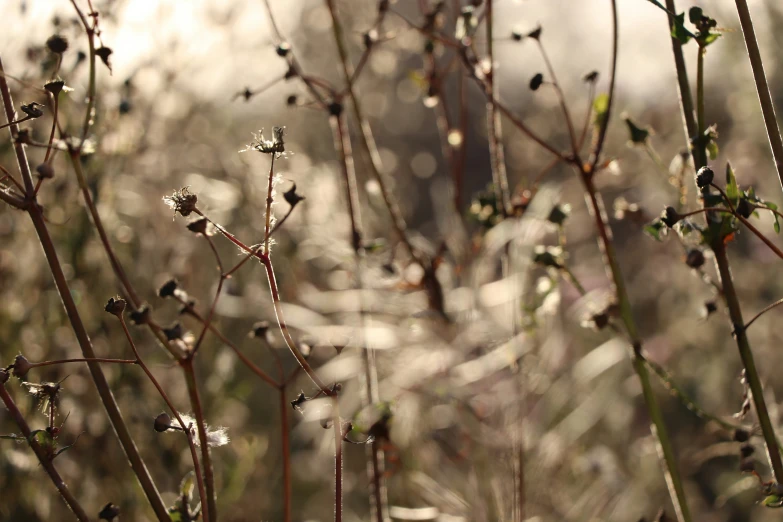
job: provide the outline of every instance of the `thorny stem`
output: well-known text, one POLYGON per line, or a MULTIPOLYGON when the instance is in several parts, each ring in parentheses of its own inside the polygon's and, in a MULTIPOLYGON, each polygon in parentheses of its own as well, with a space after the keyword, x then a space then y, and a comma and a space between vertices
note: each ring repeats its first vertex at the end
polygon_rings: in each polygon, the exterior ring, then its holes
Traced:
POLYGON ((271 233, 272 207, 274 200, 273 194, 274 168, 274 164, 276 155, 274 152, 271 156, 271 161, 268 179, 268 189, 266 201, 266 214, 264 246, 264 254, 269 257, 269 245, 271 233))
POLYGON ((742 30, 747 49, 767 133, 768 138, 773 154, 773 158, 779 179, 783 187, 783 141, 777 121, 769 87, 766 79, 762 60, 751 17, 746 0, 735 0, 742 30))
MULTIPOLYGON (((129 331, 124 318, 121 314, 117 316, 121 324, 125 335, 136 358, 134 363, 139 365, 152 383, 179 423, 186 435, 192 458, 200 497, 202 504, 206 498, 203 481, 199 472, 200 468, 198 456, 190 428, 184 422, 179 413, 158 381, 146 365, 141 357, 129 331)), ((205 514, 203 522, 209 522, 209 518, 205 514)))
POLYGON ((36 455, 41 465, 49 476, 52 482, 68 506, 80 522, 89 522, 89 516, 70 490, 54 466, 52 458, 40 445, 35 439, 29 426, 4 385, 9 375, 4 370, 0 370, 0 397, 5 405, 10 415, 14 420, 36 455))
POLYGON ((194 415, 196 418, 197 427, 202 455, 202 468, 204 475, 207 510, 210 522, 216 522, 217 518, 216 495, 212 462, 209 448, 205 421, 194 368, 193 363, 193 359, 187 358, 179 362, 184 372, 189 396, 194 415))
POLYGON ((601 199, 595 188, 593 176, 600 154, 608 125, 611 107, 613 103, 618 49, 618 25, 616 0, 612 0, 613 45, 609 97, 606 121, 599 131, 590 165, 578 165, 587 194, 588 203, 593 216, 604 256, 608 274, 613 283, 620 310, 620 315, 632 345, 632 358, 633 366, 641 385, 644 399, 652 423, 651 430, 658 440, 661 457, 665 466, 665 475, 674 507, 680 522, 690 522, 691 518, 685 495, 683 484, 661 410, 652 388, 642 352, 642 342, 638 333, 624 279, 617 258, 611 232, 601 199))
MULTIPOLYGON (((31 202, 26 209, 32 220, 43 249, 55 283, 81 349, 85 358, 94 359, 95 355, 90 339, 74 301, 44 218, 42 209, 35 200, 33 181, 30 167, 23 144, 17 142, 14 146, 26 193, 31 202)), ((161 522, 170 520, 167 509, 140 455, 102 371, 98 363, 87 363, 99 395, 131 466, 157 517, 161 522)), ((6 116, 10 122, 13 117, 13 103, 5 77, 1 60, 0 63, 0 91, 2 95, 6 116)), ((18 133, 18 126, 14 125, 10 127, 12 136, 18 133)))

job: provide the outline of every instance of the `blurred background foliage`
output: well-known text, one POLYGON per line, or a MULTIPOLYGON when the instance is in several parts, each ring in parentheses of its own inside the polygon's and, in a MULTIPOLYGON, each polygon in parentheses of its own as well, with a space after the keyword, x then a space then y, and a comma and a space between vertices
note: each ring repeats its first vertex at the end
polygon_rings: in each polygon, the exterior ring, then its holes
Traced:
MULTIPOLYGON (((397 243, 378 189, 355 139, 366 240, 382 239, 369 254, 363 278, 373 323, 367 340, 378 350, 381 396, 394 411, 391 436, 399 461, 389 464, 389 499, 396 520, 507 521, 514 497, 515 445, 523 445, 525 516, 537 520, 638 520, 670 506, 646 411, 621 338, 583 325, 612 298, 580 182, 568 166, 552 169, 524 217, 488 231, 467 218, 471 199, 491 182, 483 94, 467 82, 468 132, 462 138, 467 154, 461 211, 465 227, 451 214, 452 189, 432 108, 422 85, 424 37, 390 14, 383 26, 393 37, 377 45, 356 87, 378 141, 383 164, 419 247, 434 253, 445 242, 449 249, 438 271, 452 323, 446 325, 426 311, 426 297, 415 286, 421 276, 397 243), (583 297, 569 280, 532 262, 536 245, 565 245, 568 267, 587 292, 583 297), (498 260, 505 240, 513 244, 513 276, 501 280, 498 260), (555 204, 572 206, 562 229, 545 219, 555 204), (515 317, 525 327, 519 335, 510 327, 515 317)), ((283 191, 295 182, 306 199, 276 235, 275 266, 289 322, 313 350, 311 362, 345 384, 342 411, 348 419, 359 410, 358 293, 353 289, 354 263, 339 167, 326 115, 307 106, 308 92, 297 80, 289 80, 261 1, 95 1, 114 72, 101 67, 93 138, 97 152, 84 160, 90 187, 119 258, 162 325, 178 320, 197 333, 198 325, 156 294, 159 284, 175 276, 205 311, 219 278, 211 252, 161 200, 175 189, 189 185, 207 215, 250 244, 263 238, 268 158, 239 152, 259 129, 286 126, 288 156, 277 163, 283 191), (261 94, 242 95, 271 83, 261 94)), ((659 244, 641 232, 644 224, 679 197, 667 170, 685 145, 665 14, 644 0, 619 1, 620 49, 617 98, 605 151, 617 161, 596 179, 607 204, 623 269, 650 359, 666 367, 705 410, 727 419, 742 406, 741 365, 722 304, 707 318, 705 303, 716 298, 710 286, 684 263, 683 250, 673 237, 659 244), (649 139, 665 169, 655 165, 644 148, 629 145, 622 112, 655 132, 649 139)), ((531 42, 513 42, 512 31, 543 27, 542 38, 577 122, 589 103, 583 75, 597 69, 599 93, 606 90, 611 40, 610 2, 496 1, 497 71, 500 99, 548 141, 565 149, 568 138, 553 89, 528 90, 528 82, 545 67, 531 42)), ((209 335, 196 364, 209 424, 228 427, 232 443, 213 450, 223 520, 280 520, 282 487, 277 394, 245 368, 215 337, 209 335)), ((29 219, 5 204, 0 209, 0 362, 5 367, 20 352, 32 361, 81 356, 29 219)), ((782 202, 732 1, 701 3, 726 31, 706 56, 708 121, 718 123, 720 152, 713 164, 720 173, 730 159, 741 182, 772 202, 782 202)), ((55 462, 71 488, 93 514, 110 500, 121 507, 125 521, 152 517, 113 433, 84 366, 37 369, 31 380, 65 380, 60 409, 65 441, 80 440, 55 462)), ((739 447, 730 432, 695 415, 656 383, 697 521, 770 521, 779 514, 759 506, 757 481, 739 471, 739 447)), ((71 287, 99 355, 119 358, 131 356, 121 330, 102 308, 120 290, 80 197, 74 173, 62 153, 54 161, 55 177, 39 193, 71 287)), ((16 102, 45 101, 37 88, 52 75, 54 63, 44 44, 56 32, 70 39, 60 74, 73 89, 60 109, 65 128, 80 125, 84 111, 86 38, 68 1, 1 0, 0 47, 16 102)), ((165 406, 137 367, 103 366, 140 449, 167 502, 174 500, 179 482, 192 465, 182 438, 153 432, 152 420, 165 406)), ((295 520, 329 520, 332 516, 333 434, 307 415, 294 414, 292 430, 295 520)), ((0 519, 12 521, 67 520, 69 514, 28 447, 4 439, 0 444, 0 519)), ((321 1, 271 0, 277 21, 307 73, 342 83, 329 14, 321 1)), ((228 281, 216 311, 217 324, 253 361, 275 372, 267 349, 247 335, 255 321, 275 319, 263 270, 252 263, 228 281)), ((776 259, 756 238, 743 232, 729 249, 746 317, 782 296, 783 285, 774 275, 776 259)), ((774 2, 751 2, 776 107, 783 107, 783 8, 774 2)), ((781 336, 773 311, 749 331, 775 423, 779 423, 781 336)), ((521 195, 551 158, 509 125, 505 126, 507 165, 515 194, 521 195)), ((368 520, 367 479, 363 447, 346 445, 345 520, 368 520)), ((189 411, 181 375, 145 329, 132 331, 143 354, 181 411, 189 411)), ((362 52, 362 34, 374 21, 378 5, 370 0, 339 0, 338 7, 354 62, 362 52)), ((9 386, 34 428, 46 425, 31 399, 14 380, 9 386)), ((400 0, 391 8, 419 24, 423 20, 416 1, 400 0)), ((3 130, 0 164, 15 173, 12 142, 3 130)), ((25 125, 37 140, 46 141, 51 122, 48 116, 25 125)), ((296 366, 276 331, 270 340, 289 368, 296 366)), ((443 89, 455 109, 458 76, 452 73, 443 89)), ((686 207, 696 208, 691 172, 686 175, 686 207)), ((236 248, 216 237, 222 258, 235 259, 236 248)), ((290 399, 313 385, 302 377, 289 388, 290 399)), ((0 433, 13 433, 17 426, 1 410, 0 433)), ((761 445, 757 443, 757 470, 769 477, 761 445)), ((437 45, 435 59, 444 64, 452 55, 437 45)), ((760 228, 773 236, 771 218, 762 215, 760 228)), ((687 47, 690 71, 695 71, 696 50, 687 47)), ((43 151, 29 150, 35 166, 43 151)))

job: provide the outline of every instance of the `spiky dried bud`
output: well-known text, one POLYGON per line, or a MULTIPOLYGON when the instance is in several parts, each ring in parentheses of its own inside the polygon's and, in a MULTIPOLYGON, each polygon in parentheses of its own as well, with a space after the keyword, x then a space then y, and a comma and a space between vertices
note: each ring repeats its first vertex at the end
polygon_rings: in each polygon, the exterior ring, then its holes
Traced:
POLYGON ((112 49, 108 47, 103 46, 95 50, 95 53, 107 67, 111 73, 112 67, 110 61, 110 57, 113 53, 112 49))
POLYGON ((41 179, 50 179, 54 178, 55 173, 53 168, 50 163, 42 163, 36 167, 36 171, 41 179))
POLYGON ((44 89, 56 97, 61 93, 65 86, 65 82, 60 78, 56 78, 51 80, 50 80, 44 84, 44 89))
POLYGON ((131 311, 129 315, 132 323, 136 325, 141 325, 148 324, 150 318, 151 310, 150 306, 144 302, 138 309, 131 311))
POLYGON ((109 299, 105 307, 105 311, 117 317, 121 317, 125 309, 126 305, 126 301, 118 296, 109 299))
POLYGON ((12 373, 16 378, 22 378, 34 367, 21 353, 15 357, 14 362, 12 366, 12 373))
POLYGON ((300 392, 296 399, 290 402, 293 409, 297 411, 302 412, 303 410, 302 406, 308 399, 304 393, 305 392, 300 392))
POLYGON ((305 199, 305 197, 298 194, 296 191, 297 188, 296 183, 293 183, 293 186, 287 191, 283 194, 286 201, 291 207, 295 207, 297 204, 305 199))
POLYGON ((46 42, 46 45, 49 50, 50 51, 57 54, 62 54, 68 49, 69 45, 67 38, 58 34, 56 34, 49 37, 46 42))
POLYGON ((294 94, 288 96, 286 100, 286 104, 289 106, 296 106, 298 102, 298 96, 294 94))
POLYGON ((153 426, 155 431, 161 433, 166 431, 172 428, 172 420, 170 416, 166 413, 162 412, 155 418, 153 426))
POLYGON ((703 252, 699 249, 694 248, 689 250, 686 255, 686 263, 690 268, 697 269, 702 267, 705 263, 705 257, 703 252))
POLYGON ((714 178, 714 171, 710 167, 704 166, 699 169, 696 175, 696 183, 698 188, 702 189, 707 187, 713 182, 714 178))
POLYGON ((28 116, 33 119, 43 116, 42 105, 36 102, 32 102, 30 103, 21 105, 21 110, 28 116))
POLYGON ((120 513, 120 508, 112 503, 110 502, 106 504, 98 515, 100 520, 105 520, 109 522, 113 522, 115 518, 119 517, 120 513))
POLYGON ((163 284, 159 289, 158 292, 159 297, 164 298, 172 297, 175 295, 175 291, 178 289, 178 281, 175 279, 170 279, 163 284))
POLYGON ((190 192, 187 186, 179 190, 173 192, 171 196, 164 196, 163 200, 169 207, 173 209, 174 213, 178 213, 184 217, 188 216, 192 213, 197 210, 197 205, 198 199, 197 195, 190 192))
POLYGON ((538 73, 532 77, 529 83, 529 88, 534 91, 538 90, 543 83, 543 75, 540 73, 538 73))

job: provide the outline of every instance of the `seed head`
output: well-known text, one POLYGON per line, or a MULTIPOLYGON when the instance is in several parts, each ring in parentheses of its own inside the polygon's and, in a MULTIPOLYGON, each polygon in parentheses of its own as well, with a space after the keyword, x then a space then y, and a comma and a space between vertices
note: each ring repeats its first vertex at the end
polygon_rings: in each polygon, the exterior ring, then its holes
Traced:
POLYGON ((143 303, 138 309, 131 311, 129 315, 132 323, 136 325, 143 325, 148 323, 150 318, 151 311, 150 307, 147 303, 143 303))
POLYGON ((12 372, 15 377, 19 378, 23 378, 29 371, 33 366, 22 354, 16 355, 16 357, 12 366, 12 372))
POLYGON ((171 279, 167 281, 159 288, 158 293, 159 297, 163 298, 174 297, 175 293, 178 288, 178 281, 175 279, 171 279))
POLYGON ((54 170, 50 163, 42 163, 36 167, 36 171, 41 179, 50 179, 54 178, 54 170))
POLYGON ((298 194, 296 191, 297 187, 295 182, 289 191, 284 192, 284 198, 288 203, 291 207, 295 207, 297 204, 305 199, 305 197, 298 194))
POLYGON ((187 186, 179 190, 173 192, 171 196, 164 196, 163 200, 168 206, 174 210, 175 215, 178 213, 185 218, 197 210, 197 203, 198 199, 197 195, 190 192, 187 186))
POLYGON ((109 299, 105 307, 105 311, 119 318, 121 318, 126 306, 126 301, 118 296, 109 299))
POLYGON ((110 57, 114 51, 108 47, 103 46, 95 50, 95 53, 108 68, 111 73, 112 67, 110 61, 110 57))
POLYGON ((161 433, 166 431, 172 428, 171 422, 172 420, 170 416, 166 413, 162 412, 155 418, 153 426, 155 431, 161 433))
POLYGON ((700 168, 696 175, 696 182, 697 186, 701 189, 705 188, 711 184, 714 178, 714 173, 712 169, 706 166, 700 168))
POLYGON ((529 84, 529 88, 534 91, 538 90, 543 83, 543 75, 540 73, 538 73, 532 77, 529 84))
POLYGON ((47 39, 46 44, 47 48, 52 52, 58 54, 62 54, 68 49, 69 45, 67 38, 58 34, 56 34, 51 36, 47 39))
POLYGON ((112 503, 110 502, 106 504, 98 515, 100 520, 105 520, 109 522, 113 522, 115 518, 119 517, 120 513, 120 508, 112 503))
POLYGON ((43 110, 39 107, 43 107, 42 105, 36 102, 32 102, 30 103, 21 105, 21 110, 27 115, 31 118, 38 118, 43 116, 43 110))

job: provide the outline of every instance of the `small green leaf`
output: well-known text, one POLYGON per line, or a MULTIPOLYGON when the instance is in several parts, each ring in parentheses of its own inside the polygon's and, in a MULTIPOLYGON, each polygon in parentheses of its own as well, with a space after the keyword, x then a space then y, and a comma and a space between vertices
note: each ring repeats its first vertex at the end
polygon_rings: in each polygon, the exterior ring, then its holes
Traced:
POLYGON ((598 127, 602 127, 605 123, 609 105, 609 96, 605 92, 595 97, 593 104, 593 109, 594 115, 593 120, 593 124, 598 127))
POLYGON ((630 143, 634 145, 645 144, 650 136, 650 131, 637 125, 636 123, 632 121, 630 117, 626 116, 623 118, 629 130, 630 139, 630 143))
POLYGON ((187 501, 189 504, 192 499, 195 482, 195 475, 192 470, 185 475, 180 484, 180 496, 188 500, 187 501))
POLYGON ((739 187, 736 180, 735 174, 732 167, 731 167, 730 163, 727 163, 726 172, 726 193, 727 197, 731 200, 733 206, 736 206, 740 195, 739 187))
POLYGON ((714 141, 709 141, 706 147, 707 152, 710 160, 715 160, 717 157, 719 152, 719 148, 716 142, 714 141))
POLYGON ((718 39, 722 35, 719 33, 708 33, 706 37, 703 38, 703 47, 705 47, 711 44, 718 39))
POLYGON ((643 230, 646 233, 656 240, 658 241, 662 241, 663 237, 666 233, 667 227, 659 217, 646 225, 643 230))
POLYGON ((679 41, 683 44, 687 44, 691 38, 695 38, 695 35, 685 27, 685 14, 684 12, 674 17, 674 21, 671 30, 671 36, 679 41))
POLYGON ((763 506, 770 508, 779 508, 783 507, 783 497, 773 494, 766 497, 763 502, 763 506))

